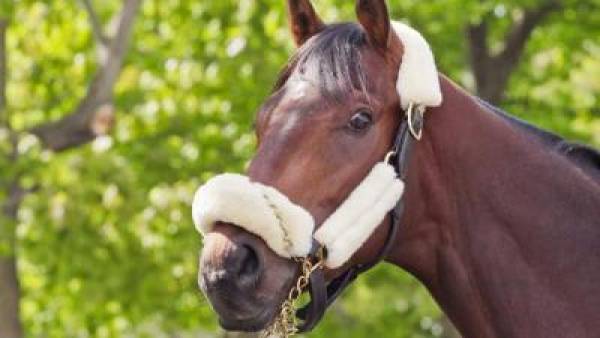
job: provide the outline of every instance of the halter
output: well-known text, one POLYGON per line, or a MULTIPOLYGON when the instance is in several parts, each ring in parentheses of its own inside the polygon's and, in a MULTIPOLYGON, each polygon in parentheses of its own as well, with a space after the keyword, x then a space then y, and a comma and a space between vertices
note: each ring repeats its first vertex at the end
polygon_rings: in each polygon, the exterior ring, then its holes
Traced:
POLYGON ((311 331, 322 318, 326 310, 352 281, 384 259, 389 252, 398 232, 400 220, 404 210, 403 190, 414 142, 421 139, 425 108, 440 105, 442 100, 437 71, 432 53, 425 39, 415 30, 399 22, 392 22, 393 29, 403 43, 404 50, 396 87, 401 100, 401 107, 405 112, 396 134, 392 147, 382 163, 377 163, 366 177, 314 234, 314 221, 310 213, 300 206, 295 204, 274 188, 250 181, 245 175, 223 174, 212 179, 199 189, 194 199, 192 213, 197 229, 202 233, 210 232, 216 221, 222 221, 238 225, 262 238, 271 249, 280 256, 298 261, 300 268, 300 276, 281 307, 280 314, 266 331, 264 336, 275 334, 287 337, 296 333, 311 331), (388 214, 391 220, 385 241, 378 253, 370 262, 351 266, 327 285, 322 267, 337 268, 345 264, 370 236, 388 214), (294 306, 296 299, 308 288, 311 299, 307 305, 296 311, 294 306), (237 206, 232 214, 228 204, 231 200, 237 206), (356 223, 349 229, 344 228, 349 223, 356 223), (349 231, 343 234, 342 229, 349 231), (300 325, 297 319, 303 320, 300 325))

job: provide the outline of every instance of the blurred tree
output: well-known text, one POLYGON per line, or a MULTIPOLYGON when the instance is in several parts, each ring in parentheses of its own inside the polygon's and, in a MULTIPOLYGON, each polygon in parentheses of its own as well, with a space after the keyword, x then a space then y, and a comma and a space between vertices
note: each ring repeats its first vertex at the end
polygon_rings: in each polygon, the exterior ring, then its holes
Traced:
MULTIPOLYGON (((254 148, 252 118, 293 49, 282 0, 230 1, 159 0, 53 1, 21 0, 17 4, 0 0, 0 33, 6 26, 6 69, 0 61, 0 79, 6 78, 6 98, 0 93, 0 199, 4 212, 0 225, 0 337, 20 337, 18 306, 27 337, 214 337, 217 326, 212 312, 196 288, 197 254, 201 244, 189 217, 189 202, 196 186, 219 171, 242 171, 254 148), (130 50, 125 57, 128 31, 133 29, 130 50)), ((433 2, 388 1, 394 18, 404 19, 423 33, 431 43, 442 71, 462 85, 524 118, 569 137, 600 145, 600 116, 598 99, 600 71, 597 12, 599 1, 485 0, 441 0, 433 2), (512 36, 520 36, 519 43, 508 43, 512 36)), ((436 337, 446 334, 440 312, 425 290, 409 275, 384 264, 360 279, 338 303, 311 337, 436 337)), ((314 1, 325 21, 355 20, 353 1, 325 0, 314 1)))
MULTIPOLYGON (((82 145, 109 131, 112 123, 113 88, 120 72, 127 47, 134 18, 140 4, 140 0, 129 0, 125 2, 116 22, 115 36, 107 37, 89 0, 83 2, 90 18, 90 22, 96 35, 98 47, 102 54, 99 68, 91 83, 85 96, 74 112, 66 115, 57 121, 41 123, 28 131, 40 140, 42 148, 57 152, 82 145)), ((16 265, 15 228, 19 206, 28 189, 20 181, 24 173, 17 169, 4 179, 6 187, 6 201, 3 205, 2 232, 6 252, 0 252, 0 299, 2 306, 0 313, 0 337, 19 338, 23 335, 20 320, 20 289, 16 265)), ((9 162, 16 167, 19 160, 21 145, 31 139, 27 132, 17 131, 12 128, 6 105, 6 31, 9 19, 1 17, 0 25, 0 121, 10 140, 9 162)))
MULTIPOLYGON (((0 336, 13 337, 20 337, 22 334, 19 317, 19 301, 20 293, 17 275, 15 256, 13 252, 0 252, 0 304, 3 304, 0 308, 0 336)), ((7 246, 14 249, 14 237, 12 224, 7 223, 16 220, 16 215, 20 201, 22 197, 22 192, 18 185, 12 183, 7 186, 7 191, 0 196, 8 196, 2 205, 0 220, 0 231, 2 246, 7 246)), ((8 20, 5 16, 0 16, 0 128, 8 129, 8 120, 6 104, 6 84, 7 74, 6 65, 7 59, 6 36, 6 32, 8 24, 8 20)), ((13 162, 15 154, 13 150, 8 156, 7 162, 13 162)))
POLYGON ((477 92, 479 96, 494 104, 500 104, 507 88, 510 76, 514 73, 525 50, 528 42, 536 28, 544 23, 547 18, 561 11, 572 14, 554 17, 554 24, 559 25, 566 31, 571 23, 586 27, 593 27, 594 19, 585 13, 599 9, 598 2, 587 2, 563 0, 552 0, 529 3, 520 2, 515 4, 506 2, 483 4, 483 9, 479 19, 470 21, 466 27, 466 36, 468 43, 470 55, 470 65, 474 75, 477 92), (491 38, 490 25, 498 25, 503 20, 497 20, 507 15, 511 17, 507 28, 503 28, 505 33, 494 41, 491 38), (577 23, 571 22, 574 13, 576 13, 577 23))
POLYGON ((519 11, 519 15, 514 19, 503 40, 501 49, 493 54, 488 43, 488 25, 490 21, 489 17, 493 15, 492 11, 485 13, 478 23, 471 23, 467 25, 467 38, 469 43, 471 67, 475 77, 478 95, 484 99, 494 104, 499 104, 505 91, 510 76, 513 72, 533 31, 549 14, 560 9, 562 4, 557 0, 552 0, 519 11))

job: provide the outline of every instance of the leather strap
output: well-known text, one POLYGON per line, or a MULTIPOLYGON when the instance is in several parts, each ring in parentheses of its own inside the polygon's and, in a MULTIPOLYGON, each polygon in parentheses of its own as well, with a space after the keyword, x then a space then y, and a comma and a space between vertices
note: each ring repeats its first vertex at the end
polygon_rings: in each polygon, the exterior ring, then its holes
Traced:
POLYGON ((309 286, 309 292, 311 299, 311 306, 306 306, 301 310, 305 310, 304 315, 305 320, 298 328, 299 332, 309 332, 318 324, 324 315, 325 311, 328 307, 327 301, 328 301, 327 289, 325 288, 326 282, 323 271, 322 269, 317 269, 311 274, 309 286))
MULTIPOLYGON (((370 269, 382 261, 387 255, 392 247, 398 232, 400 220, 404 210, 404 201, 402 197, 395 207, 389 213, 391 220, 385 243, 375 258, 369 263, 355 265, 351 267, 327 285, 324 276, 323 269, 316 269, 311 275, 309 283, 309 292, 312 300, 305 306, 296 312, 296 316, 304 321, 299 327, 299 332, 307 332, 313 329, 322 318, 326 310, 360 274, 370 269)), ((390 159, 399 178, 405 181, 412 152, 413 145, 416 140, 410 129, 412 124, 413 131, 418 128, 416 132, 420 133, 423 125, 423 116, 422 111, 411 114, 406 114, 400 125, 392 148, 393 154, 390 159)))

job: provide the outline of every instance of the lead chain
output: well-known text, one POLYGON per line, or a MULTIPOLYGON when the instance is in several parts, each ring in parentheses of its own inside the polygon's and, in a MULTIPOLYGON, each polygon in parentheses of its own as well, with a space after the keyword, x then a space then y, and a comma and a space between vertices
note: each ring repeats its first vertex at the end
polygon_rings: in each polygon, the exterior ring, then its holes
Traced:
POLYGON ((323 258, 321 254, 316 263, 313 264, 309 258, 296 258, 295 260, 301 264, 302 271, 300 276, 298 278, 296 284, 290 291, 287 298, 283 303, 279 314, 268 328, 262 333, 261 338, 274 338, 272 337, 286 338, 294 336, 298 331, 298 321, 296 316, 295 305, 299 297, 309 284, 310 276, 313 272, 323 266, 323 258))

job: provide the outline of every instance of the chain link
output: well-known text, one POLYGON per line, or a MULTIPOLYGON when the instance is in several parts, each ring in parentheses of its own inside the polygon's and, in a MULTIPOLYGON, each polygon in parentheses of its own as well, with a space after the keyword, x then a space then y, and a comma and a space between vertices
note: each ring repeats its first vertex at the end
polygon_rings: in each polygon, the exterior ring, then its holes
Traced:
POLYGON ((298 299, 309 284, 311 274, 316 270, 323 267, 324 258, 321 250, 320 249, 317 260, 314 264, 309 258, 296 258, 295 260, 300 263, 302 271, 295 284, 290 291, 287 298, 282 304, 281 309, 279 314, 268 328, 261 334, 261 338, 286 338, 291 337, 298 333, 298 321, 296 314, 295 306, 298 299))

